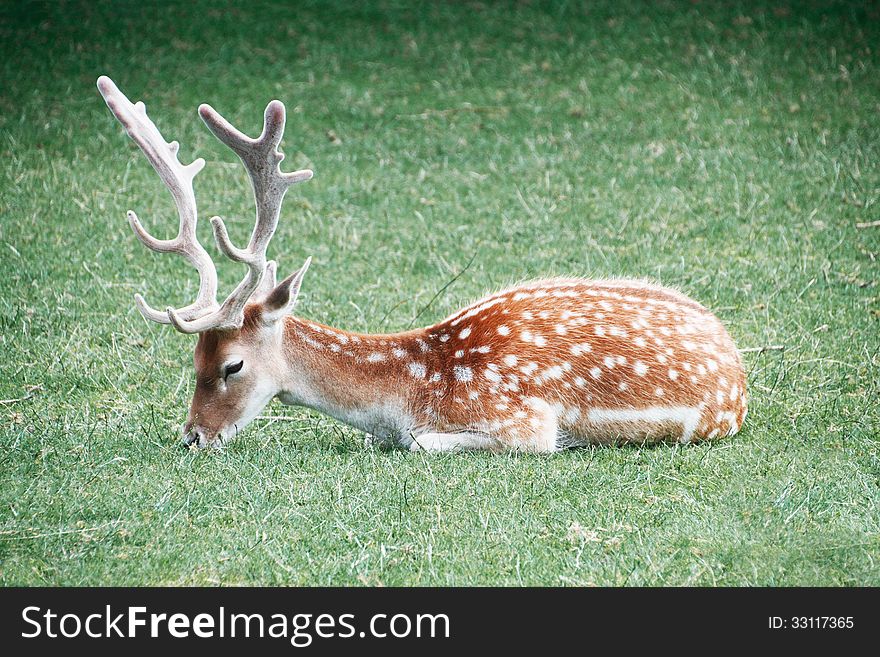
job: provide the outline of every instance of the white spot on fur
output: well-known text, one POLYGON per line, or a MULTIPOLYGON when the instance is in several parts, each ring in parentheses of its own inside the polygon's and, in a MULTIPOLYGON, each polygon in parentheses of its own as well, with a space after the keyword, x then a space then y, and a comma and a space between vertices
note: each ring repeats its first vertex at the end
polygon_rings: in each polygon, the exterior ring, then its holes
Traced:
POLYGON ((471 333, 471 329, 470 327, 466 327, 459 333, 458 338, 461 339, 466 339, 471 333))
POLYGON ((373 363, 382 362, 386 360, 386 356, 384 354, 377 352, 372 352, 367 358, 367 362, 373 363))
POLYGON ((668 372, 668 376, 670 380, 675 381, 678 377, 678 373, 677 371, 673 369, 669 369, 668 372))
POLYGON ((647 373, 648 369, 644 362, 640 361, 636 361, 634 365, 634 370, 637 376, 643 376, 647 373))
POLYGON ((502 381, 502 377, 496 371, 487 368, 484 372, 484 377, 490 381, 497 383, 502 381))
POLYGON ((506 355, 503 360, 506 365, 510 367, 514 367, 518 361, 517 357, 513 355, 506 355))
POLYGON ((540 384, 547 380, 558 379, 563 376, 563 368, 558 365, 552 366, 546 369, 534 379, 536 383, 540 384))
POLYGON ((591 352, 592 350, 591 346, 587 342, 582 342, 572 345, 570 352, 575 356, 579 356, 585 353, 591 352))
POLYGON ((601 371, 598 367, 594 367, 590 369, 590 374, 594 379, 598 379, 601 375, 601 371))
POLYGON ((510 330, 508 326, 504 325, 502 325, 497 328, 498 335, 499 334, 503 336, 506 336, 510 334, 510 330))
POLYGON ((456 365, 453 369, 454 375, 456 380, 463 382, 470 382, 473 378, 473 372, 471 368, 466 366, 456 365))
POLYGON ((423 379, 426 375, 426 370, 424 365, 420 363, 416 362, 410 362, 407 367, 411 375, 416 378, 423 379))

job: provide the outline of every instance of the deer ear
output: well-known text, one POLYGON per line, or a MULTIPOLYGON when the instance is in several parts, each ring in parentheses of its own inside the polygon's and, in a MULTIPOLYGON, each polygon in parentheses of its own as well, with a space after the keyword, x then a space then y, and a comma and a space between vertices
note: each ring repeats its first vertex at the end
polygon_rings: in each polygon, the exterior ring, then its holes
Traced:
POLYGON ((291 312, 295 306, 303 278, 310 265, 311 257, 309 257, 298 271, 283 280, 268 294, 263 303, 263 320, 269 323, 276 322, 291 312))

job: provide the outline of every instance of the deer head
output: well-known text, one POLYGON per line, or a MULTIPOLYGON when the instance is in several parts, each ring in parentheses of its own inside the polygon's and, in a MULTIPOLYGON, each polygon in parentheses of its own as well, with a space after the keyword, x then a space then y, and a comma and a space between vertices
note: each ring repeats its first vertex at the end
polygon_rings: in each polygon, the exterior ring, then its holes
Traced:
POLYGON ((283 318, 293 309, 310 258, 299 270, 281 282, 276 281, 276 262, 266 260, 267 247, 276 229, 284 195, 291 185, 311 179, 313 171, 280 172, 280 163, 284 157, 278 150, 285 124, 285 105, 273 99, 265 109, 263 132, 255 140, 240 132, 208 105, 202 104, 197 112, 213 134, 239 156, 251 180, 256 204, 256 222, 246 248, 233 246, 221 217, 210 219, 218 249, 232 261, 246 264, 247 274, 221 305, 217 301, 217 273, 212 259, 196 238, 197 211, 192 181, 206 163, 200 158, 185 166, 177 158, 179 143, 166 141, 146 113, 144 102, 132 103, 107 76, 101 76, 96 84, 108 107, 142 151, 173 196, 179 215, 179 233, 174 239, 157 239, 147 232, 134 212, 126 213, 136 237, 154 252, 179 254, 195 267, 201 280, 196 301, 180 309, 155 310, 137 293, 134 300, 144 318, 162 324, 170 324, 181 333, 199 334, 194 356, 196 387, 183 435, 184 444, 218 445, 245 427, 282 388, 283 318))

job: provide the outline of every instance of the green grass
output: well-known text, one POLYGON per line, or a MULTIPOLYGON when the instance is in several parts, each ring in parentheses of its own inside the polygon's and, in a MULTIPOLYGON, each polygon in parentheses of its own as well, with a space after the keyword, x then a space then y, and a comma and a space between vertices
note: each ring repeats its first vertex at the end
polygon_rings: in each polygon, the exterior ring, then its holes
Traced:
MULTIPOLYGON (((880 219, 880 15, 875 4, 776 1, 765 4, 660 2, 643 5, 608 2, 439 3, 300 4, 138 6, 133 3, 3 3, 0 15, 0 584, 315 584, 880 585, 880 354, 879 229, 855 226, 880 219), (206 217, 220 213, 239 242, 249 233, 253 211, 246 177, 232 154, 214 140, 195 115, 198 102, 210 102, 242 129, 255 133, 269 98, 288 103, 287 168, 314 167, 316 178, 289 193, 271 252, 286 274, 314 255, 300 308, 302 315, 357 331, 404 330, 439 290, 473 259, 473 263, 417 320, 426 325, 486 291, 518 279, 543 275, 646 276, 680 288, 718 313, 741 348, 784 345, 785 350, 746 354, 752 402, 743 433, 708 446, 572 450, 549 457, 473 454, 428 456, 365 450, 356 432, 311 412, 271 405, 286 421, 259 421, 225 451, 186 452, 177 439, 192 389, 191 338, 141 320, 131 298, 140 289, 154 305, 189 302, 198 279, 178 258, 153 256, 134 239, 123 215, 131 207, 156 234, 172 234, 177 220, 168 194, 102 103, 93 84, 100 73, 112 76, 130 97, 143 99, 166 138, 181 140, 183 161, 204 155, 209 165, 196 181, 203 243, 211 243, 206 217)), ((226 290, 243 274, 211 246, 226 290)))

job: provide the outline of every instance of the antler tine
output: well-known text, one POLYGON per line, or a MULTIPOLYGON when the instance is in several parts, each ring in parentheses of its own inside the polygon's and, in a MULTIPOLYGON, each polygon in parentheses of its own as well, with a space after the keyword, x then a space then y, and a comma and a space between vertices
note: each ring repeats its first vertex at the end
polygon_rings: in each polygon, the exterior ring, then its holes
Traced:
POLYGON ((265 107, 263 132, 255 140, 239 131, 207 104, 199 106, 199 114, 212 133, 238 155, 244 165, 252 184, 256 206, 256 221, 247 247, 243 249, 235 247, 229 238, 225 225, 220 217, 213 217, 211 221, 218 247, 231 260, 247 264, 248 270, 244 278, 216 312, 210 316, 188 320, 179 313, 169 312, 169 318, 178 330, 196 332, 209 329, 240 326, 245 305, 258 288, 262 291, 268 287, 268 277, 274 279, 275 265, 266 262, 266 249, 276 230, 284 195, 291 185, 310 179, 314 175, 310 169, 287 173, 281 172, 280 165, 285 156, 277 150, 282 137, 285 123, 285 109, 283 103, 274 99, 265 107))
MULTIPOLYGON (((180 254, 197 269, 200 277, 199 293, 195 302, 175 311, 174 315, 184 321, 191 321, 210 313, 216 309, 217 275, 213 262, 196 237, 197 211, 192 181, 205 165, 203 158, 198 158, 188 165, 181 164, 177 156, 179 145, 176 141, 166 142, 153 122, 148 116, 143 102, 132 103, 107 76, 101 76, 97 82, 98 89, 112 113, 139 147, 171 193, 177 207, 180 221, 178 236, 169 240, 156 239, 146 231, 133 211, 129 211, 127 216, 134 233, 143 244, 152 250, 161 253, 172 252, 180 254)), ((144 317, 155 322, 166 324, 173 323, 172 313, 158 311, 149 306, 141 295, 137 294, 135 298, 138 309, 144 317)))
POLYGON ((260 297, 266 297, 273 291, 277 284, 276 269, 277 271, 277 263, 273 260, 269 260, 266 264, 265 271, 260 281, 259 285, 254 294, 260 297))

